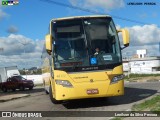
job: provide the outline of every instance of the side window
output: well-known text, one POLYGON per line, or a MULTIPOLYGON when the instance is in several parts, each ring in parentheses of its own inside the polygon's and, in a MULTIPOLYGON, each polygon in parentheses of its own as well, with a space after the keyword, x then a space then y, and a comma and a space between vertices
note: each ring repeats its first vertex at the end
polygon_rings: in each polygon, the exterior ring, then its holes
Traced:
POLYGON ((110 41, 112 44, 112 50, 114 54, 112 55, 116 58, 113 60, 116 60, 120 62, 121 61, 120 57, 121 58, 120 52, 119 41, 116 29, 115 30, 115 26, 113 22, 114 21, 111 21, 109 27, 110 40, 112 41, 110 41))
POLYGON ((115 34, 111 25, 109 27, 109 42, 110 42, 112 46, 111 45, 112 53, 116 53, 115 54, 117 53, 116 47, 116 45, 115 42, 116 44, 115 38, 115 34))
POLYGON ((13 77, 11 80, 13 82, 17 82, 17 79, 13 77))
POLYGON ((8 78, 7 81, 10 82, 11 80, 11 78, 8 78))

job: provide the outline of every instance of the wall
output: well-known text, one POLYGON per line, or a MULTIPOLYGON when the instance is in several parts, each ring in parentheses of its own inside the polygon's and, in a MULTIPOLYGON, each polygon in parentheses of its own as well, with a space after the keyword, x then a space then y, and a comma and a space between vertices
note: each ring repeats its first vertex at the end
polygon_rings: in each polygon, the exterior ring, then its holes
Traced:
POLYGON ((129 66, 130 64, 130 69, 131 71, 129 72, 134 73, 145 73, 149 74, 154 73, 160 73, 160 71, 155 71, 157 70, 153 69, 153 67, 157 68, 160 67, 160 60, 158 59, 153 60, 155 59, 151 60, 153 59, 148 60, 146 59, 147 60, 143 59, 145 60, 133 60, 129 61, 128 65, 127 63, 123 63, 123 69, 124 71, 128 71, 129 70, 129 66))
POLYGON ((123 63, 123 71, 126 71, 124 72, 129 71, 129 63, 127 62, 128 63, 123 63))

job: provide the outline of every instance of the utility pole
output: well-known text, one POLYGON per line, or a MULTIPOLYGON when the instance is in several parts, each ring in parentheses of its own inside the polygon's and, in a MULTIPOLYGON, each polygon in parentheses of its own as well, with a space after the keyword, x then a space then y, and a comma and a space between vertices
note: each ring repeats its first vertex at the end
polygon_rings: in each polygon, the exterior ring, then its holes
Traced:
MULTIPOLYGON (((20 42, 20 41, 18 42, 24 46, 24 57, 26 54, 26 50, 25 49, 26 45, 27 45, 31 42, 27 42, 26 39, 24 42, 20 42)), ((24 70, 25 72, 26 78, 27 80, 26 67, 26 61, 24 61, 24 70)))

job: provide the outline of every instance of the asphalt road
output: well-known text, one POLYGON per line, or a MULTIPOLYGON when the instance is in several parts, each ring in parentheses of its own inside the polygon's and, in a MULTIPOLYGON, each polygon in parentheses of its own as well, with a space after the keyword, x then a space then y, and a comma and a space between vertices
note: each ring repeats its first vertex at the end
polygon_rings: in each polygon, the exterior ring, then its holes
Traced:
MULTIPOLYGON (((157 94, 160 94, 160 82, 148 82, 144 83, 125 83, 125 95, 123 96, 114 97, 103 99, 92 99, 74 100, 61 103, 63 104, 58 104, 56 105, 51 103, 49 96, 44 93, 43 88, 37 88, 31 91, 27 90, 22 92, 27 93, 29 93, 31 96, 14 100, 5 102, 4 103, 0 103, 0 111, 125 111, 130 109, 132 105, 136 103, 141 102, 146 99, 148 99, 153 96, 157 94)), ((49 120, 54 118, 46 118, 46 120, 49 120)), ((13 120, 17 120, 17 118, 12 118, 13 120)), ((86 120, 91 119, 89 118, 85 118, 86 120)), ((92 118, 93 119, 98 119, 96 118, 92 118)), ((62 119, 64 118, 60 118, 58 119, 62 119)), ((103 119, 102 116, 101 119, 103 119)), ((107 119, 105 118, 104 118, 105 120, 107 119)), ((77 118, 80 119, 82 118, 77 118)))

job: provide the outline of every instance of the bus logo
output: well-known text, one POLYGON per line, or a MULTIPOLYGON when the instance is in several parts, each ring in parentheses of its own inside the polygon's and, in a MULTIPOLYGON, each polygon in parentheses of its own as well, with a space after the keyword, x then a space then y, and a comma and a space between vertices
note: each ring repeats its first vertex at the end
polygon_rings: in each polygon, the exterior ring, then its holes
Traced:
POLYGON ((94 82, 93 79, 90 79, 90 82, 94 82))

